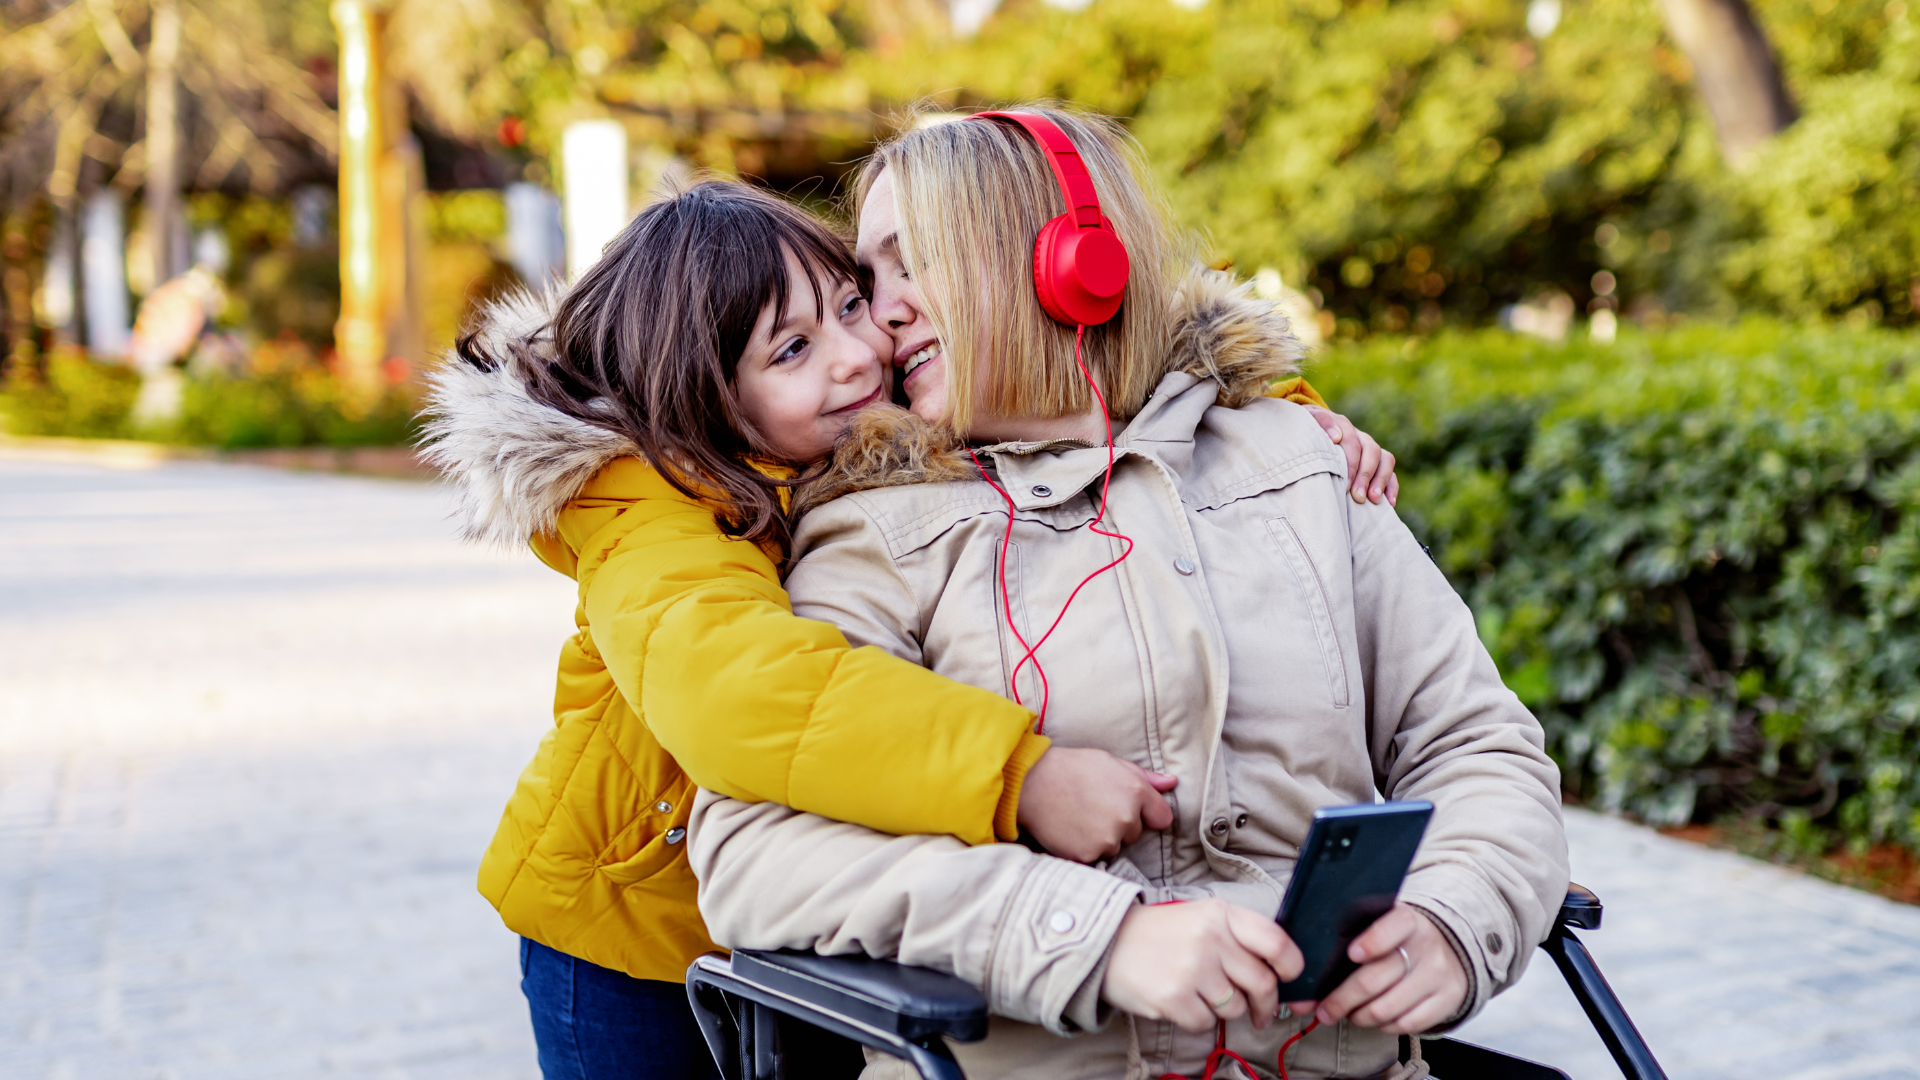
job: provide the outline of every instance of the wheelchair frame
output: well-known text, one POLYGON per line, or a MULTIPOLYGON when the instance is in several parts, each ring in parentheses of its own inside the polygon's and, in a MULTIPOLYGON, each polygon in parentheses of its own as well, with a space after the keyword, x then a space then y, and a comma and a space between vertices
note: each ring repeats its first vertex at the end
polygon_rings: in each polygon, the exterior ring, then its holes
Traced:
MULTIPOLYGON (((979 990, 952 975, 861 956, 827 956, 791 951, 735 950, 729 958, 713 954, 696 959, 686 972, 689 998, 704 1037, 725 1080, 785 1080, 807 1076, 804 1067, 789 1067, 781 1048, 775 1016, 788 1016, 912 1063, 925 1080, 965 1080, 945 1040, 975 1042, 987 1036, 988 1004, 979 990)), ((1540 947, 1552 957, 1627 1080, 1666 1080, 1666 1075, 1573 929, 1598 930, 1604 907, 1592 891, 1572 885, 1551 934, 1540 947)), ((1561 1070, 1469 1043, 1445 1038, 1421 1040, 1422 1055, 1436 1080, 1570 1080, 1561 1070)))

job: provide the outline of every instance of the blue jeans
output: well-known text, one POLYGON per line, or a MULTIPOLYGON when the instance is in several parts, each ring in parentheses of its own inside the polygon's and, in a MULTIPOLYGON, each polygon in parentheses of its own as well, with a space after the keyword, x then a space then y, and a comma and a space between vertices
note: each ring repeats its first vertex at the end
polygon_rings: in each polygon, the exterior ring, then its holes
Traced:
POLYGON ((640 979, 575 958, 523 937, 521 944, 522 989, 529 1003, 541 1071, 545 1080, 717 1080, 719 1075, 695 1021, 684 984, 640 979))
MULTIPOLYGON (((521 944, 522 990, 528 998, 543 1080, 718 1080, 719 1074, 695 1021, 684 984, 640 979, 575 958, 523 937, 521 944)), ((780 1019, 779 1038, 788 1060, 789 1076, 825 1080, 857 1077, 865 1063, 858 1045, 822 1030, 780 1019)))

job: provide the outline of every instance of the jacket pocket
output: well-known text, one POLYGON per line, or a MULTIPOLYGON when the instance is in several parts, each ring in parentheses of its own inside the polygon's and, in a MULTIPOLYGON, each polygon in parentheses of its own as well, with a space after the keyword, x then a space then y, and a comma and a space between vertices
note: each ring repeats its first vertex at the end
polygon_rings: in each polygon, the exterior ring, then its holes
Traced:
POLYGON ((1307 603, 1315 633, 1321 650, 1334 707, 1347 708, 1350 702, 1349 682, 1344 653, 1338 638, 1325 585, 1312 558, 1293 523, 1285 515, 1267 520, 1268 529, 1283 553, 1307 603))
POLYGON ((695 791, 683 776, 664 792, 657 795, 600 854, 595 868, 616 884, 623 886, 634 885, 653 877, 678 862, 684 862, 686 854, 686 828, 695 791), (658 810, 662 804, 671 808, 666 811, 658 810))

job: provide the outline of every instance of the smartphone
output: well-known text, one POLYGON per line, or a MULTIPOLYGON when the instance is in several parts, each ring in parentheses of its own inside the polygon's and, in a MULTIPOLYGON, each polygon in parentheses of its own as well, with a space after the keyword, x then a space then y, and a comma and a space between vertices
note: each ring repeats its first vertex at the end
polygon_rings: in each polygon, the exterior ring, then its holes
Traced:
POLYGON ((1278 922, 1300 948, 1306 960, 1301 977, 1279 987, 1279 1001, 1319 1001, 1357 967, 1347 956, 1351 942, 1392 906, 1432 814, 1433 805, 1423 800, 1321 808, 1317 810, 1279 911, 1278 922))

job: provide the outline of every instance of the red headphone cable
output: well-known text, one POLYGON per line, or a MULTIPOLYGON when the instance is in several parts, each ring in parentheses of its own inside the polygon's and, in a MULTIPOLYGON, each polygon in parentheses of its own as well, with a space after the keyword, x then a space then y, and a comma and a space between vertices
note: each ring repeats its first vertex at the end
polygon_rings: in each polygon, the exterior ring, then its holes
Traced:
MULTIPOLYGON (((1216 1029, 1216 1045, 1206 1060, 1201 1080, 1214 1080, 1215 1073, 1222 1061, 1229 1059, 1237 1063, 1249 1078, 1258 1077, 1253 1068, 1241 1055, 1225 1048, 1226 1021, 1220 1020, 1216 1029)), ((1277 1055, 1276 1070, 1280 1080, 1290 1080, 1285 1060, 1288 1049, 1318 1027, 1319 1023, 1317 1017, 1282 1043, 1277 1055)), ((1189 1080, 1183 1074, 1169 1073, 1161 1076, 1158 1080, 1189 1080)))
POLYGON ((1037 649, 1049 639, 1082 589, 1095 578, 1118 565, 1133 553, 1134 542, 1124 534, 1099 528, 1106 512, 1112 473, 1117 459, 1113 445, 1112 420, 1103 395, 1082 358, 1082 347, 1086 325, 1077 324, 1074 361, 1096 397, 1106 426, 1108 459, 1103 478, 1100 509, 1089 527, 1093 533, 1124 542, 1126 548, 1118 557, 1088 575, 1077 584, 1051 625, 1037 640, 1030 644, 1021 636, 1012 614, 1006 571, 1013 523, 1017 508, 1010 494, 992 478, 971 448, 967 451, 986 480, 1008 504, 1008 519, 1003 539, 999 570, 999 581, 1003 608, 1014 636, 1025 652, 1013 670, 1010 680, 1016 702, 1022 704, 1018 688, 1018 673, 1031 660, 1042 683, 1042 697, 1035 728, 1036 734, 1043 733, 1050 688, 1045 672, 1037 657, 1037 649))

